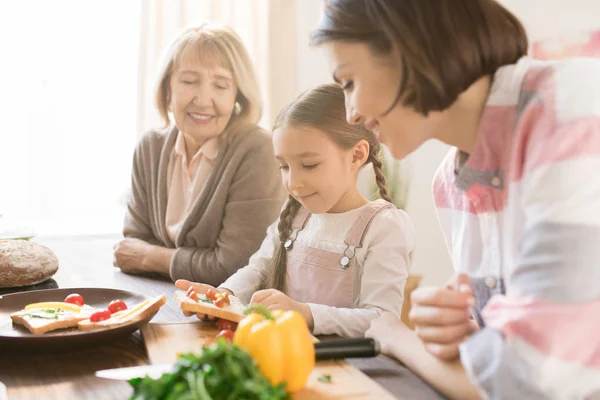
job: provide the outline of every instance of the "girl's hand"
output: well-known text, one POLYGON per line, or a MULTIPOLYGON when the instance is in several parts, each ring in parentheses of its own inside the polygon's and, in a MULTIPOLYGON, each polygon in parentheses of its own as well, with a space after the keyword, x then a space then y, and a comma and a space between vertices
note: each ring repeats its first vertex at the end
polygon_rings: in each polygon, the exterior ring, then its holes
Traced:
POLYGON ((412 307, 409 316, 415 327, 415 331, 429 353, 443 360, 456 360, 459 356, 459 344, 478 329, 476 324, 471 318, 469 307, 475 304, 475 300, 472 294, 472 290, 469 278, 464 274, 459 274, 451 279, 445 288, 437 288, 433 287, 416 289, 411 295, 412 307))
MULTIPOLYGON (((175 282, 175 286, 180 289, 185 291, 191 286, 193 286, 196 293, 205 295, 209 289, 213 289, 217 292, 228 292, 230 295, 234 294, 225 289, 219 289, 214 287, 210 285, 200 283, 196 283, 181 279, 180 279, 175 282)), ((205 314, 199 313, 195 313, 183 311, 184 315, 189 317, 196 314, 197 318, 204 321, 217 319, 216 317, 208 316, 205 314)))
POLYGON ((310 329, 313 329, 314 322, 311 310, 308 304, 297 302, 278 290, 272 289, 267 289, 255 292, 252 297, 250 303, 253 304, 259 304, 270 310, 289 310, 298 312, 304 317, 310 329))

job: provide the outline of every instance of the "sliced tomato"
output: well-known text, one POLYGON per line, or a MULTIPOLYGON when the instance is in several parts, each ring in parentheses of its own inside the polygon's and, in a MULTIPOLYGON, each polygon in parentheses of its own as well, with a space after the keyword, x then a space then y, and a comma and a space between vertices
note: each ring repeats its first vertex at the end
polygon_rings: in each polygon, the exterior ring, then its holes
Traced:
POLYGON ((218 294, 216 290, 212 288, 210 288, 206 293, 206 298, 214 300, 218 299, 218 294))
POLYGON ((237 323, 224 319, 219 319, 217 323, 217 327, 220 331, 224 330, 228 330, 235 331, 237 327, 237 323))
POLYGON ((117 300, 113 300, 109 305, 107 310, 111 313, 115 313, 120 311, 125 310, 128 308, 126 304, 122 300, 118 299, 117 300))
POLYGON ((97 322, 109 319, 111 316, 111 312, 107 310, 102 310, 104 311, 100 311, 93 313, 90 317, 90 321, 93 322, 97 322))
POLYGON ((220 308, 222 308, 226 306, 227 305, 227 301, 224 298, 220 297, 222 298, 218 298, 214 301, 214 305, 220 308))
POLYGON ((64 301, 66 303, 74 304, 80 306, 81 308, 84 304, 84 300, 82 296, 76 293, 74 293, 67 296, 64 301))
POLYGON ((231 330, 227 330, 227 329, 225 330, 221 330, 217 336, 217 338, 224 338, 225 340, 232 341, 234 337, 234 332, 231 330))
POLYGON ((190 286, 186 292, 186 296, 189 298, 193 300, 198 301, 198 296, 193 286, 190 286))

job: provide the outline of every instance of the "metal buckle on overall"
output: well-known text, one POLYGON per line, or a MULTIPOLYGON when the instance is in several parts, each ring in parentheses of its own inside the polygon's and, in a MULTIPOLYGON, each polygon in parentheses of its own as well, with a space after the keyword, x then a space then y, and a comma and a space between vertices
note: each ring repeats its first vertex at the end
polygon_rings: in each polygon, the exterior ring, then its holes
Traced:
POLYGON ((356 249, 363 247, 361 246, 363 245, 353 247, 351 256, 346 255, 346 253, 350 247, 350 244, 346 243, 346 248, 343 253, 343 257, 341 258, 340 263, 341 266, 344 270, 348 268, 351 260, 355 257, 356 249))

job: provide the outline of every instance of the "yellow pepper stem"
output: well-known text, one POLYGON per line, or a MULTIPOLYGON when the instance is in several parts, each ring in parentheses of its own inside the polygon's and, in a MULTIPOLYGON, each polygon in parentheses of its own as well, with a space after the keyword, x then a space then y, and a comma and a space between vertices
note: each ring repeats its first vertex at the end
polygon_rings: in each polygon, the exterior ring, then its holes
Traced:
POLYGON ((271 320, 275 320, 274 316, 272 314, 268 309, 263 306, 255 304, 247 307, 244 312, 244 314, 248 315, 252 313, 257 313, 262 315, 266 319, 271 320))

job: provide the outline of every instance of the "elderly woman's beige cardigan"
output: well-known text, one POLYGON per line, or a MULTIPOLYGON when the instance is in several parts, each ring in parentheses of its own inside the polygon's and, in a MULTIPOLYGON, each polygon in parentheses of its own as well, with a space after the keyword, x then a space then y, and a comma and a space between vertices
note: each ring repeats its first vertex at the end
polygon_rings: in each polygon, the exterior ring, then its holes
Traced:
POLYGON ((170 156, 178 131, 152 131, 144 136, 135 151, 132 176, 132 190, 128 203, 128 209, 124 225, 124 236, 141 239, 168 248, 176 248, 170 267, 170 279, 183 279, 215 285, 219 285, 240 268, 246 265, 250 256, 257 251, 265 236, 267 227, 277 219, 286 196, 282 185, 277 163, 274 157, 270 135, 260 128, 254 126, 231 137, 228 142, 222 144, 212 172, 200 194, 198 201, 187 216, 174 243, 170 238, 165 227, 165 217, 167 202, 167 168, 170 156))

